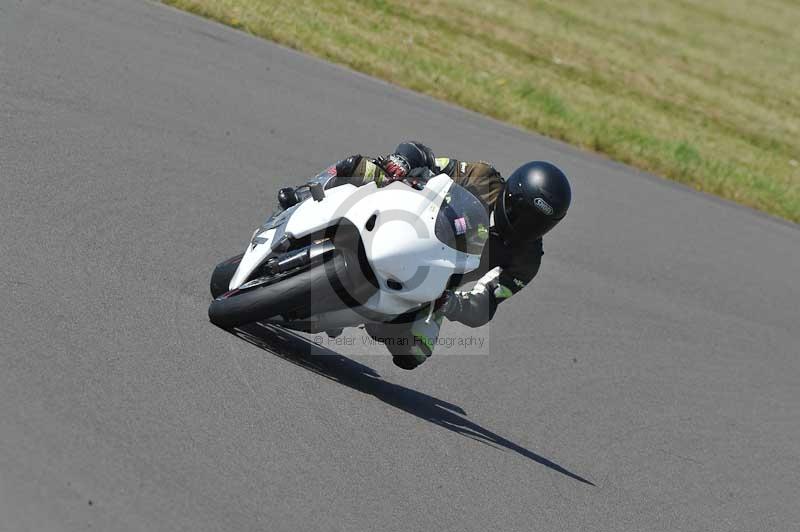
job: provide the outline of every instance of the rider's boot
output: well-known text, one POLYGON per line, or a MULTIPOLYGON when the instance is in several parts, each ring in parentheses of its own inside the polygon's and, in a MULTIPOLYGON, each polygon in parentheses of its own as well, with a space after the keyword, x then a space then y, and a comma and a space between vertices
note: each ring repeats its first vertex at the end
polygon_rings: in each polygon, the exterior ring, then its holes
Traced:
POLYGON ((366 330, 373 339, 384 344, 392 355, 394 364, 402 369, 409 370, 414 369, 423 363, 431 356, 436 345, 443 317, 442 313, 436 312, 431 314, 427 311, 420 311, 415 322, 408 324, 372 324, 366 326, 366 330))

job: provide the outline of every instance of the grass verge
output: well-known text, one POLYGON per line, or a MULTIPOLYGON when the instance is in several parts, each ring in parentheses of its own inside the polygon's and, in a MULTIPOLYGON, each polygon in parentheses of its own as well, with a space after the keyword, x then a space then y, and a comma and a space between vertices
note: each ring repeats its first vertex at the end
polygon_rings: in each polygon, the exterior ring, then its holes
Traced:
POLYGON ((702 0, 577 0, 569 3, 556 0, 168 0, 164 2, 389 81, 611 157, 615 159, 800 224, 800 7, 796 0, 731 0, 713 3, 702 0))

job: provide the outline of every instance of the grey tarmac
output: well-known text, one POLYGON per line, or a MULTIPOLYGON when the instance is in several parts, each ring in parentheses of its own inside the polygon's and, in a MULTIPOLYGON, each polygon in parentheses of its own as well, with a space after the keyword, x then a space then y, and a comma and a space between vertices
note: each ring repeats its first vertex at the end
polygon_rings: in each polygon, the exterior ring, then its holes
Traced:
POLYGON ((125 530, 247 531, 388 530, 788 531, 800 528, 800 237, 798 227, 367 77, 158 4, 139 0, 4 0, 0 5, 0 288, 0 531, 125 530), (207 322, 208 278, 214 263, 236 253, 275 203, 275 191, 353 152, 379 153, 406 138, 420 138, 442 155, 491 160, 505 174, 529 159, 553 160, 571 174, 575 202, 565 222, 546 238, 542 271, 532 286, 503 306, 491 326, 472 331, 449 323, 442 332, 450 338, 485 338, 481 354, 441 345, 432 359, 414 373, 395 368, 382 348, 360 341, 315 346, 312 339, 255 326, 234 336, 207 322))

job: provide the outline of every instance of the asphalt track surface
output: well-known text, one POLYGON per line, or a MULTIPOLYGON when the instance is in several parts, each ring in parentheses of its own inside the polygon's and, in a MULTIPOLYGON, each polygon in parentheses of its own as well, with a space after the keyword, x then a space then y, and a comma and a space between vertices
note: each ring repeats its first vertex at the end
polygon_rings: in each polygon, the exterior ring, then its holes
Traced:
POLYGON ((800 230, 793 226, 389 85, 160 5, 139 1, 7 1, 0 4, 0 226, 3 303, 0 311, 0 530, 646 530, 761 531, 800 529, 800 230), (354 345, 321 345, 263 329, 248 341, 216 328, 206 320, 208 274, 216 261, 238 252, 272 206, 276 189, 352 152, 378 153, 409 137, 423 139, 445 155, 493 160, 504 174, 531 157, 556 161, 573 176, 574 202, 569 218, 546 239, 543 269, 534 284, 502 307, 492 325, 476 331, 448 324, 445 337, 486 339, 485 354, 460 355, 445 346, 414 373, 396 369, 382 348, 365 345, 360 331, 345 331, 354 345))

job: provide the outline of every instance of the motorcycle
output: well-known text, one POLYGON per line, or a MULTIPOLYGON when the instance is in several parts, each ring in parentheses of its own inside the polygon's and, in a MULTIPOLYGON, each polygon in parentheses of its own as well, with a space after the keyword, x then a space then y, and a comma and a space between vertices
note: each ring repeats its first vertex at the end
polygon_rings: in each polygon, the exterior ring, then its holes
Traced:
POLYGON ((433 313, 436 301, 446 289, 456 286, 464 275, 476 269, 489 234, 490 221, 487 209, 472 193, 457 184, 446 174, 428 176, 424 181, 397 181, 380 188, 373 182, 357 187, 348 183, 324 191, 321 176, 297 190, 304 199, 297 204, 270 216, 253 234, 244 252, 217 265, 211 277, 212 302, 208 308, 209 321, 222 328, 233 328, 253 322, 266 323, 308 333, 327 332, 332 335, 343 328, 373 324, 410 322, 421 312, 433 313))

